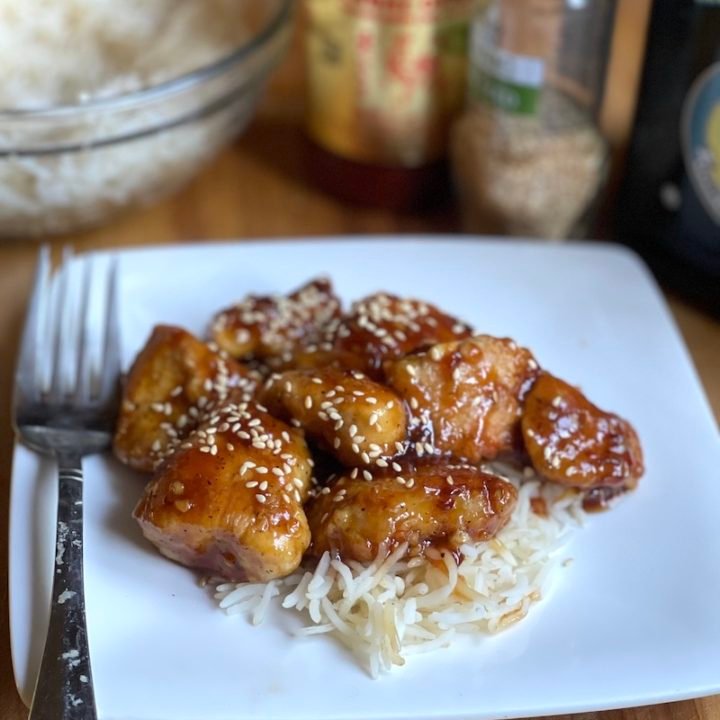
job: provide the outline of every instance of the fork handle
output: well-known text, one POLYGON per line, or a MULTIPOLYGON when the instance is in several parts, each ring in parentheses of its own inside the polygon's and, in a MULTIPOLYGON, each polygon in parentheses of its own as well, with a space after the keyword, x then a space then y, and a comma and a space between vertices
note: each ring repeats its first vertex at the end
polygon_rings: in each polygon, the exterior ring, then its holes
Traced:
POLYGON ((90 662, 86 624, 83 573, 83 478, 81 456, 74 454, 59 454, 58 459, 59 479, 56 542, 50 621, 43 655, 30 713, 30 720, 93 720, 97 718, 90 662))

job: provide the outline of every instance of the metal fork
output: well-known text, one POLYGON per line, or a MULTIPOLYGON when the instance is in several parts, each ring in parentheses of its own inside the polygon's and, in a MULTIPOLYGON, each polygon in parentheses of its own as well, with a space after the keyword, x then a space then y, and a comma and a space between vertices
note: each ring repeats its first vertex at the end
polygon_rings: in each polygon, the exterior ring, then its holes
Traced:
POLYGON ((116 292, 117 288, 117 269, 114 261, 109 264, 104 290, 104 325, 98 363, 93 367, 89 327, 93 305, 91 265, 86 261, 79 288, 71 285, 70 252, 66 250, 58 277, 52 282, 49 247, 41 249, 16 371, 14 401, 14 423, 17 434, 28 447, 57 460, 59 475, 56 544, 50 619, 44 651, 30 711, 30 720, 88 720, 97 718, 88 645, 83 584, 83 484, 82 457, 105 450, 109 446, 117 410, 120 361, 116 292), (75 360, 68 360, 68 349, 74 349, 75 360))

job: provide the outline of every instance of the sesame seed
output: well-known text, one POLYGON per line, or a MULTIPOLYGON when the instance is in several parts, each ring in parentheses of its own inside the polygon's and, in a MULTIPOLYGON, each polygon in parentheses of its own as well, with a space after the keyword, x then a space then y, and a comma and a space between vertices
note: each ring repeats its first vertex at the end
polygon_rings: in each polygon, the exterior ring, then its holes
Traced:
POLYGON ((378 414, 373 412, 370 416, 369 420, 369 424, 372 425, 376 425, 378 421, 378 414))
POLYGON ((312 383, 320 385, 324 382, 319 378, 317 377, 313 377, 311 380, 312 383))
POLYGON ((183 387, 179 385, 178 385, 171 391, 170 396, 172 397, 176 397, 180 395, 183 391, 183 387))
POLYGON ((454 480, 452 476, 450 475, 446 477, 446 483, 451 486, 455 485, 454 484, 454 480))
POLYGON ((266 491, 268 487, 268 482, 267 480, 263 480, 259 485, 259 490, 264 491, 266 491))
POLYGON ((406 366, 406 370, 408 374, 412 377, 416 377, 416 370, 412 365, 408 364, 406 366))
POLYGON ((379 467, 383 468, 387 468, 388 464, 386 460, 379 458, 381 459, 377 459, 376 464, 379 467))
POLYGON ((203 446, 199 448, 199 451, 203 453, 210 453, 210 451, 211 451, 209 446, 203 446))
POLYGON ((348 433, 350 438, 354 438, 357 433, 358 427, 354 424, 352 424, 349 428, 348 433))
POLYGON ((335 437, 333 441, 333 446, 336 450, 337 449, 340 447, 341 443, 341 441, 339 437, 335 437))
POLYGON ((361 435, 356 435, 354 439, 356 442, 356 443, 360 444, 364 443, 365 439, 366 439, 365 436, 361 435))
POLYGON ((431 443, 427 442, 423 445, 425 450, 428 454, 432 454, 434 453, 434 449, 431 443))
POLYGON ((153 452, 158 452, 161 448, 161 444, 160 440, 155 440, 152 444, 151 448, 153 452))
POLYGON ((249 489, 250 489, 254 488, 258 486, 258 481, 254 480, 245 483, 245 487, 249 489))
POLYGON ((292 384, 290 381, 286 381, 284 387, 286 392, 291 393, 292 391, 292 384))
POLYGON ((364 392, 359 390, 356 390, 351 393, 356 397, 364 397, 364 392))
POLYGON ((414 397, 411 397, 410 402, 411 407, 413 410, 417 410, 419 406, 418 400, 414 397))
POLYGON ((279 468, 275 467, 273 468, 272 469, 272 474, 273 474, 279 477, 283 475, 284 474, 282 470, 279 468))
POLYGON ((264 504, 266 503, 266 496, 262 494, 256 494, 255 498, 259 503, 264 504))
POLYGON ((367 470, 363 470, 363 476, 366 481, 371 481, 372 479, 372 474, 367 470))
POLYGON ((300 428, 302 426, 300 422, 295 418, 292 418, 290 421, 291 425, 296 428, 300 428))
POLYGON ((248 422, 248 427, 257 427, 261 425, 261 420, 258 418, 254 418, 248 422))
POLYGON ((357 454, 361 453, 360 452, 360 449, 358 444, 356 443, 352 443, 351 447, 353 452, 357 454))
POLYGON ((394 406, 394 401, 391 400, 386 403, 386 408, 388 409, 392 409, 394 406))
POLYGON ((294 496, 297 502, 302 502, 302 498, 300 492, 297 490, 294 491, 294 496))
POLYGON ((406 486, 407 488, 411 488, 413 487, 415 483, 415 479, 413 478, 409 478, 406 482, 406 486))
POLYGON ((403 453, 405 448, 404 449, 404 445, 400 442, 396 440, 395 445, 396 451, 399 453, 403 453))
POLYGON ((362 461, 366 464, 370 464, 370 457, 367 452, 362 452, 361 457, 362 461))
POLYGON ((320 490, 320 494, 325 495, 331 494, 330 493, 331 491, 329 487, 324 487, 320 490))
POLYGON ((290 503, 291 502, 290 498, 286 493, 282 493, 282 497, 283 499, 286 503, 290 503))
POLYGON ((268 468, 263 466, 258 466, 260 467, 256 467, 256 472, 259 474, 268 474, 269 472, 268 468))
POLYGON ((366 402, 372 405, 373 405, 377 404, 377 400, 375 397, 371 396, 370 396, 366 398, 366 402))
POLYGON ((415 448, 416 452, 419 457, 422 457, 424 453, 424 444, 421 442, 416 442, 415 444, 415 448))
POLYGON ((344 423, 343 419, 339 419, 335 422, 334 426, 334 430, 337 431, 341 429, 344 423))

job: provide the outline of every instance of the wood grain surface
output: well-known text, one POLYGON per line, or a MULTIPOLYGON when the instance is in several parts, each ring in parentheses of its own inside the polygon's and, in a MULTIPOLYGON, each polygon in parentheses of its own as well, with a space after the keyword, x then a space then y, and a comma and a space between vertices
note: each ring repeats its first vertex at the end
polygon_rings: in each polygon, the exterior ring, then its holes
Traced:
MULTIPOLYGON (((295 54, 279 73, 251 129, 204 170, 191 185, 172 198, 152 208, 131 212, 105 228, 55 240, 56 249, 68 241, 79 251, 97 248, 200 241, 204 239, 370 233, 455 232, 458 224, 452 207, 438 209, 431 214, 402 215, 345 206, 315 190, 306 177, 306 147, 301 128, 302 98, 300 64, 295 54)), ((11 451, 13 439, 9 414, 14 357, 38 246, 30 241, 0 244, 0 333, 3 343, 0 355, 0 562, 0 700, 0 719, 19 720, 28 716, 14 686, 9 653, 9 631, 7 615, 7 514, 11 451)), ((720 417, 720 324, 671 296, 669 303, 686 340, 717 417, 720 417)), ((651 707, 569 716, 575 720, 717 720, 720 716, 720 696, 651 707)), ((631 106, 623 93, 619 94, 626 111, 608 111, 609 122, 618 133, 613 139, 620 147, 631 106)), ((629 55, 638 56, 633 47, 642 33, 625 30, 618 42, 627 44, 629 55)), ((621 75, 631 84, 636 82, 638 69, 628 68, 621 75)), ((630 8, 629 14, 638 16, 633 22, 644 22, 642 14, 630 8)))

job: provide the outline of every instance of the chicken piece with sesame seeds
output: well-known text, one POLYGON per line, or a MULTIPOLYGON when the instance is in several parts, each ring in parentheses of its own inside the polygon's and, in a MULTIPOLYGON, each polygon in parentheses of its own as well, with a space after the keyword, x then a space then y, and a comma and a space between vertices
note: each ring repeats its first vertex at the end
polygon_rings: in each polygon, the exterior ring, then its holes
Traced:
POLYGON ((310 542, 310 534, 303 506, 311 481, 311 456, 301 433, 269 415, 252 402, 229 403, 211 414, 161 466, 147 487, 134 513, 146 538, 169 558, 190 567, 198 568, 231 581, 263 581, 286 576, 297 568, 310 542))
POLYGON ((398 396, 388 388, 372 381, 357 371, 344 371, 329 367, 316 370, 289 371, 270 379, 261 393, 261 401, 268 406, 270 412, 304 429, 308 436, 347 466, 370 465, 386 466, 387 458, 397 454, 396 444, 406 441, 407 419, 404 407, 398 396))
POLYGON ((344 559, 366 563, 374 560, 383 545, 388 552, 407 542, 409 554, 420 554, 429 546, 455 551, 465 542, 490 540, 508 523, 517 500, 517 491, 511 483, 500 477, 472 467, 441 464, 422 464, 402 467, 402 475, 393 469, 375 471, 370 481, 346 474, 319 494, 306 506, 312 535, 311 555, 318 557, 328 550, 344 559))
POLYGON ((340 317, 341 305, 328 279, 315 279, 287 296, 275 295, 262 296, 250 295, 240 302, 216 315, 211 325, 211 334, 215 342, 233 357, 240 359, 253 358, 268 361, 277 366, 290 363, 296 353, 309 347, 315 349, 325 333, 332 332, 332 322, 340 317))
POLYGON ((344 353, 351 357, 360 358, 364 363, 362 369, 375 379, 383 380, 383 366, 386 361, 397 359, 421 348, 443 342, 449 342, 470 336, 473 332, 470 326, 443 312, 433 305, 419 300, 403 298, 386 293, 377 293, 354 303, 350 313, 340 321, 330 339, 336 353, 344 353))
POLYGON ((531 353, 510 340, 480 335, 469 339, 436 345, 428 350, 408 356, 389 365, 387 372, 388 383, 408 404, 412 413, 411 428, 419 453, 435 452, 473 463, 496 458, 500 454, 515 450, 519 444, 521 405, 538 372, 538 366, 531 353))
POLYGON ((124 383, 123 396, 114 439, 114 450, 117 457, 124 463, 139 471, 149 472, 197 426, 206 412, 216 404, 223 401, 231 394, 250 397, 258 387, 259 376, 181 328, 169 326, 157 326, 134 362, 124 383))
POLYGON ((524 443, 535 471, 543 477, 556 483, 584 489, 615 489, 619 492, 635 488, 644 471, 642 450, 635 430, 629 423, 616 415, 604 412, 590 402, 578 389, 547 373, 542 373, 527 396, 521 422, 524 443))

